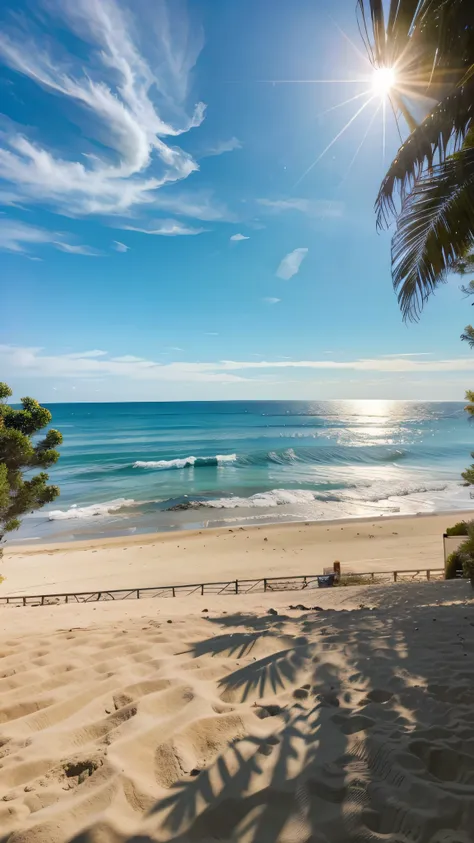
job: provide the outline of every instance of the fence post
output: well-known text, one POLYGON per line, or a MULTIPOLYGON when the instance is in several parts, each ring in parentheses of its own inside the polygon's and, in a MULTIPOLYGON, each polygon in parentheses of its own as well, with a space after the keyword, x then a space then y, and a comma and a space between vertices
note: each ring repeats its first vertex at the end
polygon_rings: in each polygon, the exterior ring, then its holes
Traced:
POLYGON ((176 595, 175 591, 175 587, 173 585, 172 590, 172 596, 175 597, 176 595))
POLYGON ((429 568, 426 572, 427 578, 427 580, 430 580, 430 572, 429 568))
POLYGON ((235 585, 235 593, 238 594, 238 581, 236 578, 235 585))
POLYGON ((264 581, 264 592, 266 592, 267 588, 267 579, 265 576, 264 581))
POLYGON ((371 575, 372 582, 373 581, 375 580, 375 572, 372 572, 371 575))
POLYGON ((394 571, 393 574, 394 578, 394 582, 397 582, 397 571, 394 571))

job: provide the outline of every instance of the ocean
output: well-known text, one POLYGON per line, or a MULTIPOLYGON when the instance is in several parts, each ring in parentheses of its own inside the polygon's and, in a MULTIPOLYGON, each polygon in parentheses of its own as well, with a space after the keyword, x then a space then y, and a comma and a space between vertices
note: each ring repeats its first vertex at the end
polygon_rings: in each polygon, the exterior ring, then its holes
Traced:
POLYGON ((460 473, 470 462, 470 453, 474 448, 474 427, 468 422, 461 403, 350 400, 344 401, 308 401, 50 404, 54 426, 64 434, 59 463, 50 470, 50 480, 60 486, 61 495, 53 504, 25 517, 21 529, 10 537, 10 541, 45 541, 92 539, 146 532, 307 520, 387 516, 474 509, 469 489, 462 485, 460 473))

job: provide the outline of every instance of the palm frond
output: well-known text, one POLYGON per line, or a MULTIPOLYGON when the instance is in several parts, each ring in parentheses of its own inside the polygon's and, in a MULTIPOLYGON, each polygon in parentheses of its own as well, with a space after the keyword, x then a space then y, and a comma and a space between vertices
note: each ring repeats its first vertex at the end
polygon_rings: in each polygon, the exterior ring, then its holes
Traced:
POLYGON ((393 281, 404 319, 417 319, 428 297, 438 285, 446 281, 447 273, 474 247, 474 149, 468 147, 433 169, 416 183, 412 191, 406 198, 401 210, 392 244, 392 265, 393 281))
POLYGON ((474 124, 474 75, 466 84, 447 95, 412 133, 400 148, 382 183, 376 202, 377 223, 379 227, 388 225, 390 216, 398 214, 394 199, 394 193, 397 187, 404 201, 407 189, 412 187, 420 177, 424 168, 433 168, 435 157, 439 165, 443 163, 454 149, 458 149, 474 124))

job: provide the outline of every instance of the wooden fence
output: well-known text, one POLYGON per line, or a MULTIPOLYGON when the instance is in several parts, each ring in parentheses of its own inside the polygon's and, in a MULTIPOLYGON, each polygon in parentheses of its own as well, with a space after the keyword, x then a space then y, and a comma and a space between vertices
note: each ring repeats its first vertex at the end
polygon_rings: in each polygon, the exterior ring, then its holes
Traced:
MULTIPOLYGON (((52 605, 74 603, 85 603, 109 600, 119 600, 149 598, 164 598, 197 595, 225 595, 306 590, 313 590, 319 588, 319 579, 323 574, 279 577, 264 577, 256 579, 239 579, 227 581, 127 589, 106 589, 93 591, 31 595, 16 595, 0 596, 0 605, 32 606, 39 605, 52 605)), ((385 572, 343 573, 343 584, 362 584, 400 582, 416 582, 444 578, 444 568, 434 569, 414 569, 385 572)))

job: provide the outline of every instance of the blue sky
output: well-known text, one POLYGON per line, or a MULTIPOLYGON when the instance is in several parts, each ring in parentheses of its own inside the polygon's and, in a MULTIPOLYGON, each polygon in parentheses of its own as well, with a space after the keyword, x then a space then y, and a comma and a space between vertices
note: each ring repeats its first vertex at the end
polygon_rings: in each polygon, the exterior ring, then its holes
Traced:
POLYGON ((474 366, 474 358, 458 339, 471 314, 454 278, 429 303, 418 325, 403 325, 390 281, 390 235, 376 233, 373 204, 379 182, 398 146, 394 120, 387 119, 385 155, 380 100, 373 98, 321 158, 323 152, 372 94, 370 74, 356 25, 353 1, 233 0, 154 0, 5 0, 0 13, 0 228, 1 300, 0 373, 19 396, 29 392, 44 401, 373 398, 462 399, 474 366))

